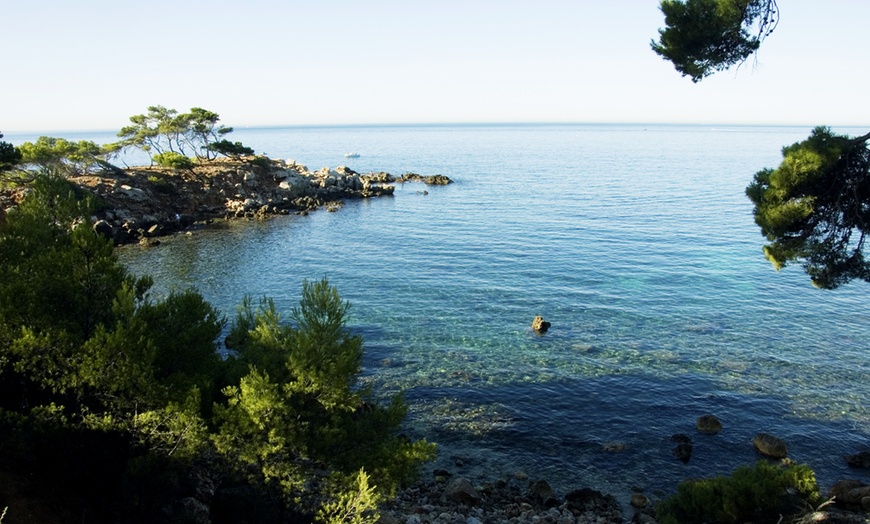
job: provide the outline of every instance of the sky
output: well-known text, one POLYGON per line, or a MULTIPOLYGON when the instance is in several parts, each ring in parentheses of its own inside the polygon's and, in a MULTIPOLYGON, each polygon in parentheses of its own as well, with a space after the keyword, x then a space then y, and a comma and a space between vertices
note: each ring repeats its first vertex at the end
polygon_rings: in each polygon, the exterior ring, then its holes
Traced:
POLYGON ((656 0, 149 0, 0 0, 0 30, 3 52, 0 69, 0 129, 9 139, 13 133, 119 129, 154 104, 183 111, 199 106, 220 114, 222 123, 233 127, 429 123, 673 123, 870 126, 866 90, 870 82, 870 55, 866 50, 866 27, 870 17, 870 3, 865 0, 778 0, 782 15, 778 28, 763 44, 757 56, 738 69, 719 73, 695 85, 652 51, 650 45, 664 21, 656 0))

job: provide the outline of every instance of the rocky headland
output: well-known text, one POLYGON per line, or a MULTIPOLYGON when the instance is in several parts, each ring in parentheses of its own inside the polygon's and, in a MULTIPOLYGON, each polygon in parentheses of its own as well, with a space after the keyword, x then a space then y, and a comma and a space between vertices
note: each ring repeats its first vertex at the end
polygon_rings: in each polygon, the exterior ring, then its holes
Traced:
MULTIPOLYGON (((446 185, 453 181, 442 175, 425 176, 410 172, 397 177, 385 172, 358 173, 344 166, 309 171, 307 167, 290 160, 274 160, 263 157, 249 157, 237 159, 225 158, 197 163, 190 169, 176 169, 158 166, 148 166, 123 169, 106 169, 101 172, 69 177, 70 183, 96 196, 96 211, 92 219, 96 231, 110 238, 118 245, 131 243, 156 244, 158 237, 168 235, 219 219, 264 219, 270 216, 295 213, 304 214, 321 207, 336 212, 345 200, 389 196, 394 195, 395 183, 418 182, 430 185, 446 185)), ((0 210, 15 206, 27 193, 26 187, 5 191, 0 197, 0 210)))

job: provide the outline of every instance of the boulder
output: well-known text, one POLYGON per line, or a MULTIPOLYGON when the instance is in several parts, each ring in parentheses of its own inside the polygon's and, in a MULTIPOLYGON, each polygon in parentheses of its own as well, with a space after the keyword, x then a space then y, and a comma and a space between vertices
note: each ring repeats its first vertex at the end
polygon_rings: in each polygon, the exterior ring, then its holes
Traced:
POLYGON ((672 455, 684 463, 688 463, 691 457, 693 447, 690 436, 683 434, 676 434, 671 436, 670 441, 678 443, 672 450, 672 455))
POLYGON ((544 320, 542 316, 536 316, 533 320, 532 325, 532 329, 536 332, 541 334, 546 333, 551 326, 551 323, 544 320))
POLYGON ((566 494, 565 498, 567 503, 567 508, 571 510, 575 510, 580 512, 595 511, 601 512, 613 508, 617 508, 618 504, 615 498, 611 495, 605 495, 598 491, 588 488, 582 488, 573 490, 566 494))
POLYGON ((846 460, 849 466, 855 468, 870 468, 870 450, 866 451, 863 451, 854 455, 848 456, 847 455, 846 460))
POLYGON ((428 185, 447 185, 453 182, 448 176, 440 175, 434 175, 428 176, 424 178, 424 183, 428 185))
POLYGON ((870 485, 868 485, 856 480, 841 480, 834 484, 830 490, 830 496, 835 498, 835 502, 845 506, 850 509, 870 509, 870 485))
POLYGON ((648 506, 650 502, 647 496, 642 493, 632 493, 630 501, 631 505, 635 508, 644 508, 648 506))
POLYGON ((538 502, 543 503, 549 499, 555 499, 555 492, 547 481, 542 479, 535 482, 530 486, 530 493, 531 497, 538 502))
POLYGON ((135 188, 131 186, 125 184, 118 187, 115 191, 124 197, 135 202, 143 202, 150 199, 149 198, 148 194, 143 190, 139 188, 135 188))
POLYGON ((783 440, 765 433, 758 433, 753 440, 753 444, 756 450, 763 455, 778 459, 787 457, 787 445, 783 440))
POLYGON ((352 169, 346 166, 340 166, 336 167, 335 172, 341 175, 348 176, 356 175, 357 173, 352 169))
POLYGON ((398 178, 398 182, 404 183, 405 182, 422 182, 428 185, 446 185, 453 182, 449 177, 442 175, 435 175, 425 176, 414 173, 407 173, 402 175, 398 178))
POLYGON ((446 487, 444 493, 444 497, 448 500, 472 506, 480 502, 481 498, 477 491, 467 479, 463 478, 454 478, 446 487))
POLYGON ((158 246, 160 243, 159 239, 142 236, 139 241, 139 245, 143 247, 153 247, 158 246))
POLYGON ((112 226, 105 220, 97 220, 93 225, 93 230, 98 234, 106 238, 113 239, 114 237, 114 231, 112 226))
POLYGON ((698 418, 696 425, 697 430, 702 433, 709 434, 715 434, 722 430, 722 425, 718 418, 710 414, 705 414, 698 418))

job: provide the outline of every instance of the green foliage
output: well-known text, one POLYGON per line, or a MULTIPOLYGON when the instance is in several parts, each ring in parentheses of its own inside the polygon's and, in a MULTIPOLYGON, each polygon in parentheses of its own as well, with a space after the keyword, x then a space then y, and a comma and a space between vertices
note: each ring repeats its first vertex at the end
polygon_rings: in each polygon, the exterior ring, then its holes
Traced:
POLYGON ((165 153, 160 153, 153 156, 153 160, 159 165, 176 169, 192 169, 194 166, 194 162, 188 157, 180 153, 172 152, 163 152, 165 153))
POLYGON ((161 176, 150 175, 147 179, 152 185, 155 190, 161 193, 166 194, 176 194, 178 190, 174 184, 169 180, 165 177, 161 176))
MULTIPOLYGON (((214 143, 228 142, 219 138, 232 132, 234 128, 223 126, 217 124, 220 118, 218 114, 198 107, 195 107, 190 109, 189 118, 189 128, 185 137, 187 141, 194 150, 197 157, 204 158, 212 158, 211 154, 212 150, 209 146, 214 143)), ((237 143, 240 147, 242 143, 237 143)))
POLYGON ((782 465, 760 462, 753 467, 741 467, 734 471, 731 476, 682 482, 678 487, 677 493, 659 505, 656 512, 657 519, 663 524, 725 523, 761 522, 774 516, 797 512, 807 504, 816 504, 820 498, 814 472, 805 465, 782 465))
POLYGON ((34 142, 26 142, 19 147, 21 164, 31 165, 43 171, 64 176, 75 176, 88 173, 97 168, 116 169, 102 158, 107 154, 107 150, 91 141, 84 140, 73 142, 60 138, 41 136, 34 142))
POLYGON ((255 166, 263 168, 267 168, 271 165, 272 161, 267 157, 258 155, 248 160, 248 162, 255 166))
MULTIPOLYGON (((0 258, 3 270, 0 275, 0 343, 20 337, 28 340, 27 345, 37 344, 43 347, 39 354, 57 361, 57 365, 65 366, 68 356, 63 348, 80 344, 93 334, 96 325, 109 319, 116 292, 126 281, 135 288, 147 285, 145 281, 134 282, 113 258, 112 245, 104 238, 94 233, 85 219, 91 214, 92 204, 90 198, 77 196, 71 185, 59 177, 39 176, 34 181, 30 192, 19 208, 8 213, 6 222, 0 226, 0 258)), ((41 365, 54 366, 44 362, 33 362, 37 369, 41 365)))
POLYGON ((208 428, 201 414, 201 401, 198 388, 193 387, 183 402, 170 402, 161 408, 136 413, 133 419, 134 433, 140 445, 158 454, 185 458, 189 459, 198 456, 208 443, 208 428))
POLYGON ((254 155, 254 151, 252 148, 244 146, 241 142, 234 142, 224 139, 208 145, 208 149, 214 153, 224 155, 233 158, 237 158, 254 155))
POLYGON ((420 464, 434 455, 434 446, 425 442, 411 442, 398 436, 397 431, 407 412, 400 396, 384 406, 375 402, 370 391, 357 387, 357 378, 361 369, 362 339, 348 333, 345 323, 348 306, 325 279, 315 283, 304 283, 301 304, 292 311, 296 328, 282 323, 273 303, 264 299, 256 310, 249 299, 244 302, 228 337, 228 345, 235 352, 230 365, 248 370, 236 386, 226 387, 227 405, 214 408, 221 427, 214 440, 219 451, 236 461, 240 470, 254 471, 262 482, 279 487, 284 497, 292 501, 304 495, 307 481, 318 466, 346 474, 365 469, 374 475, 378 490, 388 494, 400 483, 412 479, 420 464))
POLYGON ((713 73, 743 62, 759 48, 761 41, 773 31, 778 21, 779 15, 775 0, 661 0, 660 8, 665 17, 666 28, 659 30, 659 42, 652 41, 651 46, 654 51, 665 59, 671 61, 679 72, 697 82, 713 73))
POLYGON ((17 210, 10 212, 0 230, 0 380, 8 392, 20 397, 21 405, 37 405, 50 400, 80 416, 106 413, 118 416, 184 399, 194 387, 210 394, 214 387, 210 379, 218 362, 213 341, 223 325, 214 310, 195 293, 179 293, 153 304, 144 299, 151 282, 148 278, 136 279, 128 275, 115 256, 111 243, 94 232, 87 220, 92 210, 89 198, 77 196, 69 183, 58 177, 38 175, 28 196, 17 210))
POLYGON ((817 127, 808 139, 783 148, 783 161, 776 170, 766 169, 756 174, 746 193, 755 206, 754 215, 762 233, 770 243, 764 247, 765 254, 777 270, 799 260, 815 286, 827 289, 833 289, 853 279, 870 280, 870 266, 864 258, 863 249, 865 236, 870 230, 870 176, 870 152, 866 144, 870 134, 855 139, 833 133, 827 127, 817 127))
MULTIPOLYGON (((21 161, 22 157, 20 150, 9 143, 4 141, 0 141, 0 172, 9 170, 13 168, 21 161)), ((3 138, 3 134, 0 132, 0 138, 3 138)))
MULTIPOLYGON (((195 291, 171 292, 163 301, 145 303, 139 309, 138 314, 149 327, 149 336, 155 346, 156 351, 153 364, 157 381, 184 395, 196 386, 205 396, 205 406, 210 408, 212 401, 212 391, 215 386, 214 379, 222 362, 216 350, 215 341, 220 334, 225 322, 214 307, 195 291)), ((180 401, 182 397, 173 397, 180 401)))
MULTIPOLYGON (((131 147, 141 149, 153 156, 154 160, 163 165, 157 158, 165 155, 176 154, 185 157, 191 154, 198 158, 210 159, 220 151, 214 149, 215 144, 231 143, 221 138, 234 130, 230 127, 218 125, 220 119, 218 114, 198 107, 191 108, 187 114, 158 105, 148 107, 147 113, 130 117, 131 124, 122 128, 118 134, 120 141, 113 147, 120 149, 131 147)), ((238 148, 242 148, 241 144, 237 142, 238 148)))
POLYGON ((382 498, 376 491, 374 487, 369 487, 369 476, 361 468, 358 473, 350 482, 346 480, 337 482, 338 488, 334 489, 335 493, 330 500, 323 504, 317 513, 316 520, 325 524, 372 524, 379 521, 380 516, 376 509, 382 498))

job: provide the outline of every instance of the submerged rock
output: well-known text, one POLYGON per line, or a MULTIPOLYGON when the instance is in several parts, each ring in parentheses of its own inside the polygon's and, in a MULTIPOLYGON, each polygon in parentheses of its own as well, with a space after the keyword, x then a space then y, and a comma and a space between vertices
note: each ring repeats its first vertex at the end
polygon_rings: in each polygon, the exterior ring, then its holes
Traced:
POLYGON ((670 441, 678 443, 672 450, 673 457, 675 457, 684 463, 688 463, 691 457, 693 447, 691 439, 688 435, 682 434, 676 434, 671 436, 670 441))
POLYGON ((763 455, 773 458, 787 458, 787 445, 783 440, 765 433, 758 433, 753 440, 753 444, 756 450, 763 455))
POLYGON ((698 418, 696 425, 697 431, 707 434, 715 434, 722 430, 722 424, 716 416, 709 414, 705 414, 698 418))
POLYGON ((855 468, 870 468, 870 450, 866 451, 863 451, 854 455, 848 456, 847 455, 846 460, 849 466, 855 468))

